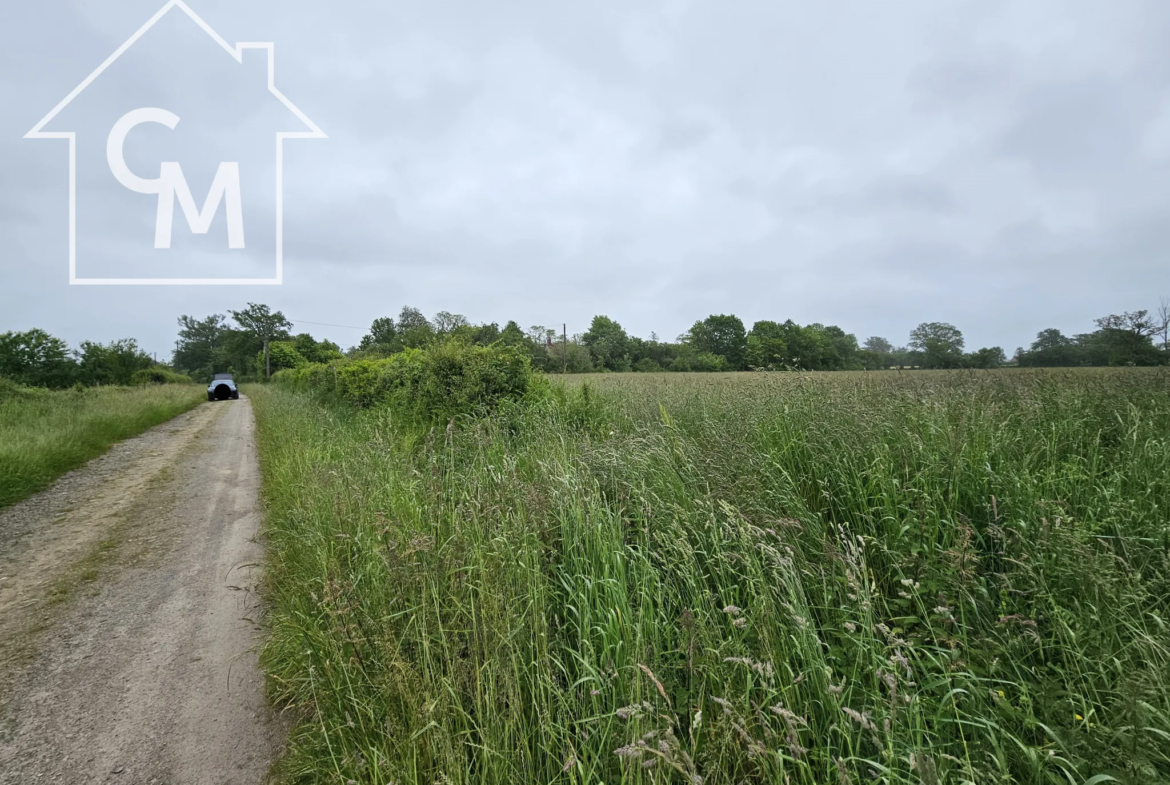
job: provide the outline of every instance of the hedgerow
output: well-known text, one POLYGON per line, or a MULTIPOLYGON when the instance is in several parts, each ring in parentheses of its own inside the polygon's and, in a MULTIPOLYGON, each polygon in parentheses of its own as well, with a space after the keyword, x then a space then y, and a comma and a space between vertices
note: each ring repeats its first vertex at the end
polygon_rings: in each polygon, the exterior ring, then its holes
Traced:
POLYGON ((498 408, 501 403, 537 396, 548 389, 547 383, 532 369, 530 357, 519 348, 500 345, 476 346, 454 340, 424 349, 407 349, 384 359, 343 361, 325 364, 311 364, 274 373, 273 381, 281 385, 342 401, 360 408, 394 406, 428 420, 443 420, 460 415, 484 413, 498 408))
POLYGON ((153 384, 193 384, 193 379, 188 375, 177 373, 169 369, 160 367, 153 367, 135 372, 130 378, 130 386, 153 384))

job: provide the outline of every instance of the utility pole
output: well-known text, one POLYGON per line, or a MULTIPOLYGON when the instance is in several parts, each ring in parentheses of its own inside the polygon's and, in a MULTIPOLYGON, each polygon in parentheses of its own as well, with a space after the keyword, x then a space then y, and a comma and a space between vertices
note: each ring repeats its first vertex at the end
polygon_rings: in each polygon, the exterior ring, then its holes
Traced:
POLYGON ((563 323, 563 375, 567 375, 567 323, 563 323))

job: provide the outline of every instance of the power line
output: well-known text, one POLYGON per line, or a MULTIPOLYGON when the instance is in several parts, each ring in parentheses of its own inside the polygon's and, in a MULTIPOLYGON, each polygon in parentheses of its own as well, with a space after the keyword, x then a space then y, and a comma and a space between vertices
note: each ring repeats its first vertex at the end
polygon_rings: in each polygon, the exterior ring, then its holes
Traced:
POLYGON ((295 324, 308 324, 318 326, 326 326, 350 329, 365 330, 368 328, 354 326, 325 323, 320 323, 303 320, 299 320, 290 318, 289 320, 295 324))

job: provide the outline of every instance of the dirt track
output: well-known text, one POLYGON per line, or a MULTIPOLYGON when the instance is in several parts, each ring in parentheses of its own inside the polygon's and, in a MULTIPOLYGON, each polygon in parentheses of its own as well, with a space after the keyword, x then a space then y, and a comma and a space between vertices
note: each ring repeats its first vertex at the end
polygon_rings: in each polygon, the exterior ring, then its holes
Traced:
POLYGON ((262 783, 284 737, 282 726, 266 705, 255 653, 258 635, 254 586, 263 552, 257 541, 259 481, 250 404, 244 400, 206 405, 120 445, 32 499, 0 513, 0 783, 262 783))

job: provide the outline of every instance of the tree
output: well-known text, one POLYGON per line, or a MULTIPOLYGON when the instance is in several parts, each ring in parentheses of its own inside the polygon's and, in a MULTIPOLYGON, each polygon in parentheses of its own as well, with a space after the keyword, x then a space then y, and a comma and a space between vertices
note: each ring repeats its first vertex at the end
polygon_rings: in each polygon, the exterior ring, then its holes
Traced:
POLYGON ((300 352, 295 341, 272 341, 269 345, 269 353, 267 359, 262 350, 256 358, 257 364, 266 363, 274 371, 297 368, 312 362, 300 352))
POLYGON ((1156 316, 1156 329, 1155 333, 1160 340, 1160 347, 1164 353, 1170 355, 1170 298, 1162 297, 1160 303, 1156 316))
POLYGON ((589 330, 582 335, 582 341, 589 349, 595 364, 600 367, 608 370, 619 371, 630 370, 630 338, 620 324, 604 315, 594 316, 589 330))
POLYGON ((911 332, 909 346, 922 354, 922 364, 929 368, 956 368, 962 365, 964 341, 961 331, 947 323, 936 322, 932 323, 922 323, 911 332))
POLYGON ((427 328, 433 327, 419 309, 408 306, 404 306, 401 310, 398 321, 398 328, 400 332, 422 327, 427 328))
POLYGON ((273 340, 286 339, 293 324, 279 311, 273 312, 267 305, 248 303, 247 308, 241 311, 229 311, 234 321, 239 325, 240 329, 262 340, 264 344, 265 362, 265 378, 270 377, 269 352, 268 344, 273 340))
POLYGON ((1100 330, 1110 330, 1129 333, 1136 337, 1145 337, 1154 335, 1158 330, 1158 326, 1146 309, 1132 312, 1125 312, 1119 315, 1111 315, 1094 320, 1100 330))
POLYGON ((697 351, 691 344, 685 344, 680 347, 679 353, 671 366, 671 371, 686 372, 717 372, 730 370, 725 357, 708 352, 697 351))
POLYGON ((23 385, 56 388, 66 387, 74 383, 77 366, 69 355, 69 348, 66 342, 39 329, 34 329, 24 332, 7 332, 0 335, 0 376, 7 377, 23 385))
POLYGON ((755 322, 747 337, 747 345, 745 354, 747 367, 768 370, 782 369, 788 363, 788 345, 785 338, 786 330, 781 324, 773 321, 762 320, 755 322))
MULTIPOLYGON (((336 344, 327 340, 317 341, 310 335, 306 333, 299 334, 291 341, 291 345, 302 358, 309 363, 328 363, 343 357, 340 347, 336 344)), ((283 365, 279 367, 296 367, 294 366, 283 365)))
POLYGON ((398 337, 398 329, 393 319, 388 317, 381 317, 374 320, 368 334, 363 337, 359 343, 358 348, 364 351, 376 347, 389 349, 395 345, 398 337))
POLYGON ((185 315, 179 317, 179 332, 172 358, 172 366, 199 378, 210 379, 215 370, 214 366, 226 332, 225 317, 220 314, 213 314, 201 320, 185 315))
POLYGON ((420 348, 431 342, 435 336, 435 328, 418 309, 405 305, 400 312, 397 325, 401 347, 406 348, 420 348))
POLYGON ((1078 336, 1078 341, 1091 365, 1137 365, 1142 366, 1159 365, 1166 361, 1165 354, 1154 346, 1154 337, 1161 327, 1145 309, 1118 315, 1111 315, 1094 320, 1099 329, 1094 333, 1078 336))
POLYGON ((461 327, 471 326, 469 322, 463 315, 451 313, 447 311, 441 311, 437 313, 432 321, 436 332, 440 335, 445 335, 450 333, 461 327))
POLYGON ((110 342, 108 345, 87 341, 80 343, 78 369, 78 378, 84 385, 128 385, 136 371, 149 369, 155 364, 151 356, 139 348, 135 339, 130 338, 110 342))
POLYGON ((878 336, 872 336, 866 340, 863 349, 859 351, 858 361, 866 370, 876 370, 889 368, 895 361, 895 348, 886 338, 878 336))
POLYGON ((587 373, 594 370, 593 360, 589 347, 584 344, 580 335, 569 336, 567 344, 563 342, 554 342, 552 346, 548 351, 550 370, 558 372, 564 371, 568 373, 587 373))
POLYGON ((708 353, 723 357, 729 370, 742 370, 746 365, 747 335, 742 321, 736 315, 710 315, 705 319, 694 324, 689 333, 688 343, 699 353, 708 353))
POLYGON ((983 369, 988 369, 1000 367, 1008 361, 1004 350, 1000 347, 983 348, 967 356, 966 363, 969 367, 983 369))
POLYGON ((491 344, 498 340, 501 332, 498 323, 494 323, 483 324, 475 326, 471 332, 470 339, 473 344, 486 346, 491 344))
POLYGON ((821 330, 832 347, 832 352, 823 370, 843 370, 848 369, 859 370, 861 367, 857 357, 859 350, 858 344, 855 336, 846 332, 841 328, 835 325, 824 327, 820 325, 813 325, 821 330))
POLYGON ((1066 367, 1080 364, 1080 350, 1074 341, 1064 335, 1059 329, 1049 328, 1040 331, 1037 335, 1029 350, 1018 357, 1022 365, 1033 367, 1066 367))

